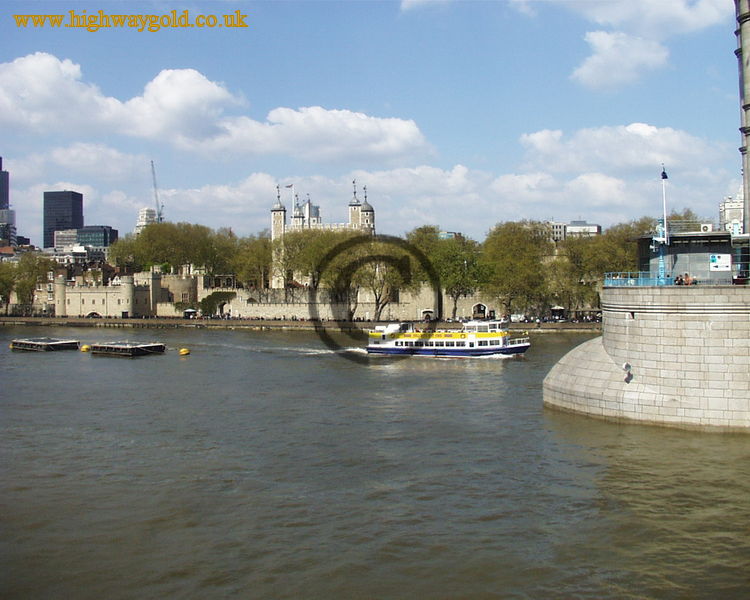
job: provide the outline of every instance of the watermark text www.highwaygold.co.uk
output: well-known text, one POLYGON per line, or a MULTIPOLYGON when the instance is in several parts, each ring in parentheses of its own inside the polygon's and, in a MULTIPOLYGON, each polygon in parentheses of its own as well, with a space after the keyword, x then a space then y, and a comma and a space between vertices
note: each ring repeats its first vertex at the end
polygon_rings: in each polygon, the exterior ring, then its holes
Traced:
POLYGON ((187 9, 182 11, 173 10, 168 13, 158 15, 148 14, 110 14, 100 10, 94 13, 89 13, 85 10, 78 12, 71 10, 64 14, 37 14, 13 15, 17 27, 22 28, 28 27, 35 28, 73 28, 84 29, 91 32, 109 28, 126 28, 135 29, 140 32, 146 31, 154 32, 167 28, 244 28, 248 27, 246 20, 248 15, 236 10, 232 13, 219 16, 200 14, 192 17, 187 9))

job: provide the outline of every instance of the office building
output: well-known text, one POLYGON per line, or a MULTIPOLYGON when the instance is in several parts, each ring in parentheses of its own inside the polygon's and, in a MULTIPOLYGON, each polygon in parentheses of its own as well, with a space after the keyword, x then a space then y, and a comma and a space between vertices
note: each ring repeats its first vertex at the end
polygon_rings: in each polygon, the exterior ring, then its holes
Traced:
POLYGON ((597 224, 590 224, 585 221, 579 220, 573 220, 565 227, 565 237, 590 237, 602 234, 601 233, 601 226, 597 224))
POLYGON ((137 223, 135 230, 135 235, 139 235, 148 224, 157 223, 157 214, 155 209, 146 207, 144 207, 139 210, 137 223))
POLYGON ((9 172, 3 170, 2 165, 2 157, 0 157, 0 210, 7 210, 10 204, 9 201, 9 172))
POLYGON ((0 209, 0 245, 5 246, 17 246, 17 235, 15 217, 15 210, 7 209, 0 209))
POLYGON ((110 226, 102 225, 92 225, 90 226, 85 226, 77 230, 77 244, 84 246, 103 247, 107 247, 114 243, 118 238, 118 230, 114 229, 110 226))
POLYGON ((719 228, 723 231, 728 231, 734 235, 739 235, 744 233, 743 227, 744 223, 744 191, 741 186, 735 198, 727 197, 720 203, 719 210, 720 223, 719 228))
POLYGON ((43 248, 49 248, 54 247, 54 232, 59 230, 74 229, 80 229, 84 227, 83 212, 83 195, 77 192, 76 191, 54 191, 44 192, 43 221, 43 248))

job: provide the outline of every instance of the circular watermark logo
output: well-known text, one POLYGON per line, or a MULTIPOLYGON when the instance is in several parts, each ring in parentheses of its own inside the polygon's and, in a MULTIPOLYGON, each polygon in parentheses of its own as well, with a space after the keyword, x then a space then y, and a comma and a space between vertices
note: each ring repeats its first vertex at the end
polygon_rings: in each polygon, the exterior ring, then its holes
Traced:
MULTIPOLYGON (((371 326, 356 316, 360 292, 368 293, 376 299, 376 309, 391 293, 390 289, 369 290, 358 279, 364 270, 369 270, 372 281, 382 281, 388 278, 396 281, 403 287, 411 286, 415 281, 412 265, 414 260, 425 275, 434 299, 429 321, 424 320, 423 332, 434 331, 437 324, 442 317, 442 290, 439 276, 433 264, 419 248, 401 238, 385 235, 360 235, 348 239, 338 244, 325 254, 317 266, 318 280, 327 282, 326 289, 322 291, 315 290, 309 314, 316 324, 316 332, 325 345, 347 359, 362 364, 369 364, 369 355, 362 353, 368 343, 371 326), (325 305, 327 316, 322 318, 320 307, 325 305), (350 350, 352 341, 356 344, 359 351, 350 350)), ((411 354, 407 352, 392 355, 399 358, 408 358, 411 354)))

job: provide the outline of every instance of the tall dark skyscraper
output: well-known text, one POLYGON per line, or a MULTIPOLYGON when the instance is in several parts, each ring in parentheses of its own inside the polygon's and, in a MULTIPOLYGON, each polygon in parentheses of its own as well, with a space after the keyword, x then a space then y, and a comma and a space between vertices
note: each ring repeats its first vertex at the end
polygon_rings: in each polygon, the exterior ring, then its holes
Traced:
POLYGON ((2 169, 2 157, 0 157, 0 210, 9 209, 9 172, 2 169))
POLYGON ((83 195, 74 191, 53 191, 44 193, 43 226, 44 248, 54 247, 54 232, 58 230, 75 229, 80 229, 84 227, 83 212, 83 195))

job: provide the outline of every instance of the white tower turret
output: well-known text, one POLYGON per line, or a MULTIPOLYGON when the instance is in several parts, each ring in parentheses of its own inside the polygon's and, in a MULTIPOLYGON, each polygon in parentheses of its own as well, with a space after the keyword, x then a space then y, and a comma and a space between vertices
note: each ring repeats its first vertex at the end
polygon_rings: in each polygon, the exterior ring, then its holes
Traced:
POLYGON ((357 196, 356 184, 356 180, 353 180, 353 197, 349 204, 349 225, 353 228, 358 228, 361 224, 361 210, 362 206, 357 196))
POLYGON ((277 186, 277 200, 271 210, 271 235, 272 241, 278 239, 284 235, 286 227, 286 207, 281 203, 279 186, 277 186))

